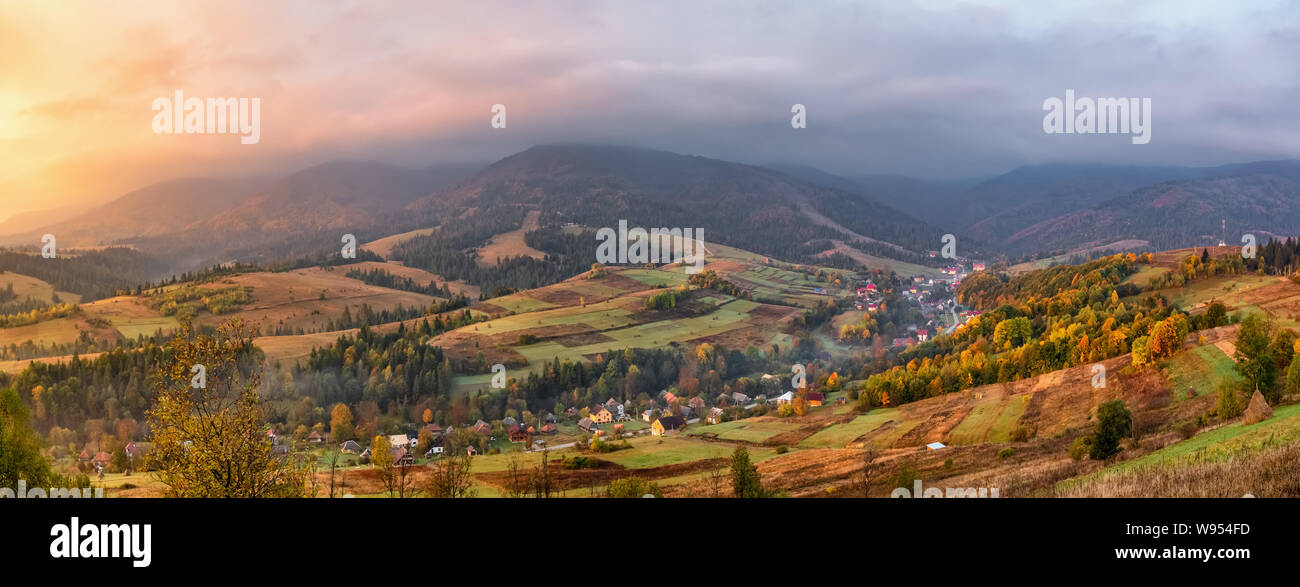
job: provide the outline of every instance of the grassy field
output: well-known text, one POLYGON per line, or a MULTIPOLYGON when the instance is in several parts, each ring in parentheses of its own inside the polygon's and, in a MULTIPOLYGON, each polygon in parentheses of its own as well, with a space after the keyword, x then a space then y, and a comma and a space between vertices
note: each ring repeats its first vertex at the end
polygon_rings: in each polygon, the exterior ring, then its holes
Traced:
POLYGON ((368 285, 358 280, 346 277, 347 270, 342 267, 321 268, 315 267, 279 273, 261 272, 237 275, 221 281, 218 285, 234 284, 252 288, 252 302, 236 312, 220 316, 201 314, 195 323, 213 326, 229 318, 238 317, 268 333, 277 326, 315 330, 324 329, 331 319, 339 319, 346 307, 354 317, 365 304, 375 311, 396 309, 400 307, 425 307, 437 300, 432 296, 368 285))
POLYGON ((950 432, 949 444, 975 444, 985 442, 988 433, 1003 411, 1006 403, 1001 395, 990 394, 976 401, 974 406, 964 419, 950 432))
MULTIPOLYGON (((1148 245, 1148 241, 1132 239, 1113 242, 1105 245, 1078 248, 1063 254, 1018 264, 1008 268, 1008 272, 1013 274, 1047 268, 1057 264, 1069 262, 1074 258, 1092 255, 1097 256, 1103 256, 1130 249, 1139 249, 1148 245)), ((1145 285, 1144 281, 1139 283, 1145 285)))
POLYGON ((665 269, 658 269, 632 268, 621 271, 617 274, 631 278, 653 287, 674 287, 686 283, 689 277, 680 269, 669 270, 665 269))
POLYGON ((52 285, 40 279, 7 271, 0 274, 0 290, 12 285, 18 300, 31 298, 48 303, 54 303, 55 294, 61 302, 72 303, 80 302, 81 296, 68 292, 57 291, 52 285))
POLYGON ((68 344, 76 341, 80 334, 79 321, 75 316, 71 318, 59 318, 22 326, 0 329, 0 344, 6 345, 13 344, 21 344, 28 341, 38 345, 59 344, 68 344))
POLYGON ((368 250, 382 257, 386 258, 390 256, 394 247, 404 242, 420 236, 426 236, 434 232, 437 228, 425 228, 410 231, 385 237, 366 243, 360 247, 364 250, 368 250))
MULTIPOLYGON (((654 467, 708 459, 729 458, 735 450, 735 446, 727 443, 712 442, 682 435, 663 437, 649 436, 630 440, 633 448, 599 455, 601 459, 617 463, 631 469, 654 467)), ((760 459, 775 454, 774 449, 759 447, 750 447, 751 458, 760 459)))
POLYGON ((1282 444, 1300 438, 1300 403, 1276 408, 1272 419, 1250 426, 1238 422, 1225 425, 1132 460, 1124 461, 1104 469, 1087 477, 1098 477, 1151 467, 1162 467, 1193 462, 1212 462, 1227 459, 1243 452, 1282 444))
POLYGON ((526 256, 541 260, 546 254, 527 245, 524 238, 526 233, 538 229, 539 223, 540 211, 533 210, 528 212, 520 228, 516 230, 494 236, 488 243, 478 250, 477 263, 481 266, 495 266, 499 259, 504 259, 521 256, 526 256))
POLYGON ((956 445, 969 444, 977 444, 985 442, 1008 442, 1027 406, 1031 395, 1025 394, 1009 396, 991 393, 976 401, 975 405, 965 418, 950 432, 948 443, 956 445))
POLYGON ((1168 297, 1178 308, 1195 309, 1214 300, 1221 301, 1231 309, 1241 305, 1242 296, 1255 289, 1278 283, 1278 277, 1253 275, 1238 275, 1236 276, 1220 276, 1196 279, 1181 288, 1169 288, 1158 291, 1168 297))
POLYGON ((986 438, 988 442, 1011 442, 1011 437, 1027 407, 1031 396, 1027 395, 1016 395, 1011 397, 993 425, 989 430, 986 438))
POLYGON ((893 408, 879 408, 864 414, 845 424, 833 424, 802 440, 798 445, 807 448, 843 448, 855 440, 876 430, 891 420, 898 420, 901 416, 900 410, 893 408))
POLYGON ((1207 344, 1185 352, 1180 352, 1160 365, 1174 392, 1175 401, 1185 399, 1188 388, 1195 390, 1195 395, 1199 396, 1216 392, 1217 383, 1223 379, 1242 380, 1234 368, 1236 362, 1217 346, 1207 344))
POLYGON ((711 425, 703 425, 694 427, 687 432, 691 435, 714 435, 717 439, 740 441, 760 444, 775 436, 799 429, 799 425, 789 422, 780 420, 760 418, 738 420, 711 425))
POLYGON ((1150 285, 1152 279, 1160 278, 1172 271, 1170 267, 1164 267, 1156 265, 1139 265, 1138 271, 1126 278, 1122 283, 1133 284, 1144 288, 1150 285))
POLYGON ((478 287, 466 283, 462 280, 450 281, 436 274, 414 267, 409 267, 397 261, 377 262, 371 260, 339 267, 346 273, 354 269, 359 271, 366 272, 377 270, 402 278, 408 278, 418 285, 426 286, 431 284, 446 285, 453 293, 464 295, 471 299, 479 298, 480 291, 478 287))
POLYGON ((490 299, 488 303, 498 307, 507 312, 524 313, 553 308, 555 305, 537 299, 523 293, 518 293, 490 299))

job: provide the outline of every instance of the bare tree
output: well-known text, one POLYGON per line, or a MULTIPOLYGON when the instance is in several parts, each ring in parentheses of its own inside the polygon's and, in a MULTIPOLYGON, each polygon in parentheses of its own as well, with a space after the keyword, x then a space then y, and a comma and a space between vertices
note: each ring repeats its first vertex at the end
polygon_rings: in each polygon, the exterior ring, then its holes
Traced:
POLYGON ((727 480, 727 469, 720 465, 715 467, 710 471, 709 480, 712 498, 718 498, 722 497, 722 490, 727 480))
POLYGON ((336 479, 337 465, 341 454, 340 450, 336 449, 330 454, 329 463, 330 472, 329 481, 329 497, 333 499, 336 495, 336 479))
POLYGON ((862 498, 870 497, 870 487, 875 467, 876 451, 872 449, 866 449, 862 454, 862 458, 863 466, 859 474, 858 484, 862 492, 862 498))
POLYGON ((525 475, 520 469, 518 459, 512 456, 507 466, 507 470, 508 480, 506 490, 506 496, 509 498, 518 498, 523 497, 527 489, 528 484, 525 475))
POLYGON ((476 492, 472 489, 471 466, 471 460, 468 454, 462 453, 454 453, 450 455, 445 455, 432 465, 430 479, 426 487, 425 495, 436 498, 474 498, 476 492))
POLYGON ((534 496, 538 498, 547 498, 551 497, 554 490, 553 483, 549 466, 549 450, 543 450, 541 464, 534 468, 533 483, 534 496))

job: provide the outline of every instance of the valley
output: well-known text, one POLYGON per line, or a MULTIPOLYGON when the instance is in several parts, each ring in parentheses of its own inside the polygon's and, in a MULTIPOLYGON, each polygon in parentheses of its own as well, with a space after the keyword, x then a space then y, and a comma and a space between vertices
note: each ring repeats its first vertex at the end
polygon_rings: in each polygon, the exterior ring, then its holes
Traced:
MULTIPOLYGON (((1153 241, 1119 238, 1016 262, 988 239, 956 260, 936 257, 938 229, 893 215, 888 230, 867 219, 884 204, 869 202, 841 179, 816 178, 841 192, 772 171, 657 152, 565 146, 532 149, 454 181, 428 197, 427 173, 351 163, 314 168, 292 180, 261 180, 257 192, 170 240, 178 244, 207 233, 206 222, 240 233, 258 227, 286 235, 287 249, 259 236, 234 259, 171 273, 153 227, 115 245, 87 247, 44 266, 20 251, 9 251, 0 284, 12 309, 0 331, 0 378, 32 406, 53 468, 68 474, 97 473, 93 482, 119 497, 166 495, 167 488, 138 466, 102 462, 130 445, 144 463, 152 383, 187 324, 206 337, 234 319, 248 327, 246 366, 262 373, 258 392, 276 452, 303 464, 320 485, 343 478, 350 494, 372 497, 403 495, 466 454, 471 492, 482 497, 519 495, 524 477, 563 497, 604 496, 615 482, 637 476, 672 498, 730 496, 725 468, 738 449, 746 450, 767 492, 795 497, 883 497, 918 478, 933 486, 998 488, 1002 497, 1189 495, 1171 480, 1238 472, 1258 495, 1290 495, 1294 488, 1268 476, 1298 443, 1290 343, 1300 327, 1300 285, 1293 278, 1295 243, 1269 240, 1252 259, 1233 246, 1152 250, 1153 241), (645 226, 702 225, 711 236, 701 274, 690 275, 681 264, 605 265, 594 262, 595 231, 617 216, 646 218, 645 226), (1243 342, 1263 330, 1273 363, 1272 416, 1260 424, 1243 424, 1249 377, 1240 366, 1262 350, 1243 342), (349 179, 320 218, 280 231, 307 210, 291 199, 341 176, 349 179), (707 191, 748 211, 738 219, 690 209, 689 196, 707 191), (1129 420, 1122 438, 1099 440, 1098 420, 1118 405, 1129 420), (356 229, 364 243, 355 259, 333 252, 333 232, 356 229), (130 268, 111 287, 92 283, 101 259, 130 268), (373 464, 376 437, 396 459, 401 481, 373 464), (647 169, 672 169, 671 186, 647 177, 647 169), (347 201, 368 209, 346 213, 347 201)), ((1193 495, 1227 495, 1243 485, 1225 480, 1193 495)), ((1100 184, 1099 193, 1127 185, 1132 179, 1100 184)))

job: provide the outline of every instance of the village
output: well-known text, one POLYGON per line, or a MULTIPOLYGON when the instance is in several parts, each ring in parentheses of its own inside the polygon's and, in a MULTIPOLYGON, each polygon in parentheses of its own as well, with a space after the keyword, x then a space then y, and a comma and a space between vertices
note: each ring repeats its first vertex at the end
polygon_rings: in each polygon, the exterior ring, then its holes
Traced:
MULTIPOLYGON (((955 292, 964 278, 974 272, 987 270, 984 262, 958 258, 955 263, 941 268, 943 277, 911 276, 905 286, 897 293, 907 303, 919 306, 921 320, 914 324, 906 325, 907 335, 893 337, 888 347, 898 349, 928 340, 932 337, 942 333, 951 333, 971 318, 980 315, 980 311, 964 307, 956 303, 955 292)), ((858 282, 854 307, 857 311, 873 314, 879 312, 884 301, 884 293, 874 281, 868 279, 858 282)), ((937 252, 930 252, 931 257, 937 256, 937 252)))

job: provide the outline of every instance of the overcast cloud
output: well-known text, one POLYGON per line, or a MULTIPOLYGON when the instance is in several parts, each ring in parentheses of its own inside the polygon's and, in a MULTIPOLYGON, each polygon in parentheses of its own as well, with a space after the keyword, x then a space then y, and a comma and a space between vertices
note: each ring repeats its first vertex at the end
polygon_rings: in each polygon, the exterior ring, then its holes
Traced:
POLYGON ((540 143, 583 141, 632 144, 753 163, 793 162, 845 175, 898 174, 944 178, 996 174, 1030 162, 1091 162, 1200 165, 1300 156, 1300 5, 1296 2, 890 2, 418 2, 188 3, 184 6, 95 3, 0 7, 0 155, 0 215, 47 206, 99 201, 158 180, 179 176, 281 172, 341 156, 420 165, 442 161, 489 161, 540 143), (150 101, 180 88, 188 95, 262 98, 262 141, 248 147, 229 137, 157 136, 150 131, 150 101), (1042 131, 1043 99, 1062 96, 1068 87, 1081 96, 1152 98, 1152 142, 1142 146, 1116 135, 1047 135, 1042 131), (489 107, 496 102, 508 106, 508 129, 489 129, 489 107), (797 102, 808 106, 808 129, 790 128, 790 107, 797 102))

